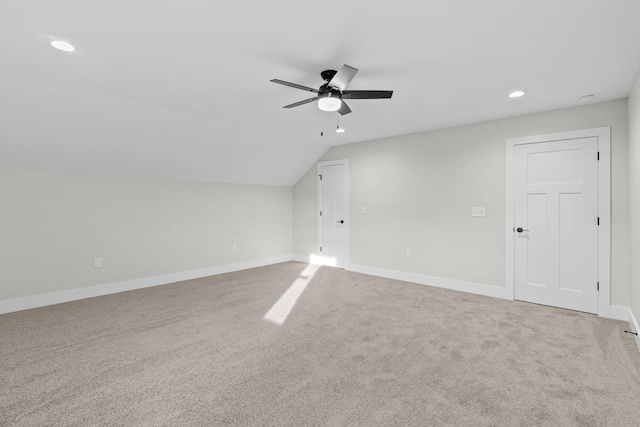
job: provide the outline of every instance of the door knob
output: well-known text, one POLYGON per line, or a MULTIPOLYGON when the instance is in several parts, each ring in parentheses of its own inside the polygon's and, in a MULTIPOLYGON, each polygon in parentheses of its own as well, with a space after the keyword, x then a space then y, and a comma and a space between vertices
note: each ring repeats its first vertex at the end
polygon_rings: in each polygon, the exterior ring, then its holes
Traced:
POLYGON ((522 227, 519 227, 515 230, 519 233, 523 232, 524 231, 529 231, 529 230, 521 228, 522 227))
POLYGON ((337 221, 337 223, 343 224, 344 222, 344 220, 341 220, 337 221))

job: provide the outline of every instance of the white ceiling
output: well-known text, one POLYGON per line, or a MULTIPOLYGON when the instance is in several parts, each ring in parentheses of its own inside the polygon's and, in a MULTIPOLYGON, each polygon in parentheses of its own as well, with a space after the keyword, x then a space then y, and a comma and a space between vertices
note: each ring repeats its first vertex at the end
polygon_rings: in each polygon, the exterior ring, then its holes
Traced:
POLYGON ((337 1, 309 2, 297 0, 246 1, 72 0, 1 0, 0 5, 0 166, 47 170, 292 186, 331 146, 577 105, 579 96, 595 93, 597 102, 625 98, 640 67, 640 0, 455 0, 337 1), (290 110, 281 106, 311 97, 310 93, 268 82, 273 77, 317 88, 321 83, 320 71, 339 68, 344 62, 361 70, 348 89, 395 90, 392 100, 349 100, 352 113, 339 119, 347 133, 335 134, 336 113, 321 113, 313 103, 290 110), (78 50, 68 54, 54 49, 47 42, 55 38, 71 42, 78 50), (519 87, 529 92, 524 98, 513 100, 505 95, 519 87))

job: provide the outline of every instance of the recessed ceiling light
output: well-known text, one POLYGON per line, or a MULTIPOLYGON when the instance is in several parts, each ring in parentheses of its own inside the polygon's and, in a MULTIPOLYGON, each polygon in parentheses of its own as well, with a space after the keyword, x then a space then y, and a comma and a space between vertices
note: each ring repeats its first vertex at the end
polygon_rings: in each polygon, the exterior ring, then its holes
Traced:
POLYGON ((55 48, 66 52, 71 52, 75 51, 75 47, 70 44, 64 41, 58 40, 54 40, 49 43, 55 48))
POLYGON ((344 128, 340 128, 339 125, 336 130, 337 133, 344 133, 345 131, 345 129, 344 128))
POLYGON ((580 102, 585 103, 587 103, 593 101, 595 97, 594 95, 586 95, 579 98, 580 102))
POLYGON ((516 90, 514 91, 510 92, 508 96, 511 98, 518 98, 524 96, 526 92, 522 90, 516 90))

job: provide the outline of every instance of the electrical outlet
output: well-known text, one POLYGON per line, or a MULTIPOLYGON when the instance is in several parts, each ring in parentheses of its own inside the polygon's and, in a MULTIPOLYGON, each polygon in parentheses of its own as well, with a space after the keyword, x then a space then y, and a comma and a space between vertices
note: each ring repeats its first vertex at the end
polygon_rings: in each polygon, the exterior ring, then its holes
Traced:
POLYGON ((94 268, 101 268, 102 266, 102 258, 95 258, 94 261, 94 268))
POLYGON ((472 207, 471 210, 471 216, 476 217, 484 217, 485 215, 485 207, 472 207))
POLYGON ((237 250, 237 245, 235 242, 232 246, 232 250, 235 251, 237 250))
POLYGON ((412 253, 411 250, 407 249, 405 253, 405 257, 407 258, 411 258, 412 257, 412 253))
POLYGON ((367 207, 365 206, 363 206, 362 211, 363 214, 367 214, 367 207))

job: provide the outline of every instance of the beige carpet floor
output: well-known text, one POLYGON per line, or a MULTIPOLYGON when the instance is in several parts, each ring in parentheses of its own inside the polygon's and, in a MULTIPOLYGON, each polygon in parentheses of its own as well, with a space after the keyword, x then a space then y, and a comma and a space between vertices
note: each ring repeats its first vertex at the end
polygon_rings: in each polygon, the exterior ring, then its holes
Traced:
POLYGON ((630 335, 623 332, 629 325, 597 316, 520 302, 507 301, 363 275, 325 267, 317 271, 282 325, 264 319, 281 296, 297 281, 307 265, 293 262, 25 311, 0 316, 0 426, 614 426, 640 426, 640 354, 630 335))

